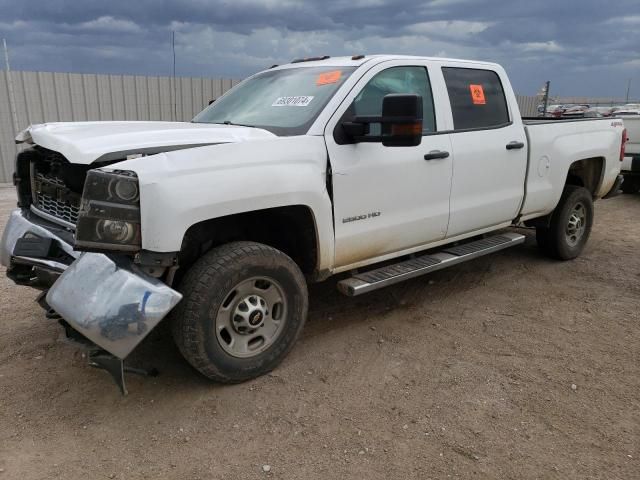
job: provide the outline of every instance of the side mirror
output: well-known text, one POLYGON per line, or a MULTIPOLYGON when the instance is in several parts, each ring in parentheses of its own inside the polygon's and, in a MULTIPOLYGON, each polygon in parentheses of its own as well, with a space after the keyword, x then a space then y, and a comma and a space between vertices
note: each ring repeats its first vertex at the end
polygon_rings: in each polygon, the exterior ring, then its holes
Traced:
POLYGON ((381 121, 382 127, 382 144, 385 146, 416 146, 420 145, 422 138, 423 119, 422 98, 420 95, 412 94, 388 94, 383 98, 382 117, 381 121))
POLYGON ((349 121, 344 121, 340 124, 340 128, 334 136, 339 144, 366 142, 380 142, 385 146, 416 146, 420 145, 422 138, 423 115, 422 106, 422 96, 414 94, 389 94, 383 97, 382 106, 382 115, 376 116, 355 116, 349 121), (379 135, 372 134, 371 124, 380 124, 379 135))

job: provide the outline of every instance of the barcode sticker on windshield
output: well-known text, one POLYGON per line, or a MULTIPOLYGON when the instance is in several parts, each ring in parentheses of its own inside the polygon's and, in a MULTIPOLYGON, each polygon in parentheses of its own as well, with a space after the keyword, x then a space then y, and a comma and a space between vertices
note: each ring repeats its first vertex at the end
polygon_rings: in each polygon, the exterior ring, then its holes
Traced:
POLYGON ((312 96, 287 96, 285 97, 279 97, 273 102, 272 106, 276 107, 279 106, 292 106, 305 107, 309 105, 314 97, 312 96))

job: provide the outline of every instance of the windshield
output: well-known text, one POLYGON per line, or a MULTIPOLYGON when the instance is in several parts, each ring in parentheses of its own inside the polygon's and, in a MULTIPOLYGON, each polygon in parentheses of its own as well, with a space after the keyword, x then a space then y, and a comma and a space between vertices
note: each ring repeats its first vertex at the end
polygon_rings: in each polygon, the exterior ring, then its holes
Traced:
POLYGON ((242 83, 213 103, 194 118, 192 122, 201 123, 233 124, 263 128, 277 135, 286 136, 305 134, 323 108, 350 74, 354 71, 356 67, 301 67, 263 72, 242 83))

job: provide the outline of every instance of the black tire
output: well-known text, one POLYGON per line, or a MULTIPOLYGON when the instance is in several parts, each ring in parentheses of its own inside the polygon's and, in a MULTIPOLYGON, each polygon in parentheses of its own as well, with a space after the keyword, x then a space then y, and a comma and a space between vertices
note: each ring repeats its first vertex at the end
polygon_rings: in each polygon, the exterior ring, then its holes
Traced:
POLYGON ((586 188, 572 185, 567 185, 556 208, 551 216, 549 227, 536 227, 536 238, 538 245, 543 252, 552 258, 560 260, 570 260, 579 256, 587 243, 593 224, 593 199, 590 192, 586 188), (572 236, 568 233, 571 219, 574 225, 575 217, 571 217, 577 212, 584 215, 580 222, 581 234, 572 236), (580 204, 584 209, 579 209, 580 204))
POLYGON ((640 179, 632 177, 626 176, 621 186, 621 190, 626 194, 634 194, 640 192, 640 179))
POLYGON ((251 242, 234 242, 213 249, 202 256, 186 273, 178 288, 185 296, 172 313, 172 329, 174 339, 181 353, 192 366, 208 378, 221 383, 239 383, 267 373, 277 366, 291 350, 301 333, 306 320, 308 307, 308 296, 305 278, 295 262, 282 252, 262 244, 251 242), (280 286, 284 294, 286 316, 278 334, 267 349, 249 358, 239 358, 226 351, 216 327, 216 320, 225 301, 229 304, 229 298, 237 285, 252 281, 255 277, 272 279, 280 286))

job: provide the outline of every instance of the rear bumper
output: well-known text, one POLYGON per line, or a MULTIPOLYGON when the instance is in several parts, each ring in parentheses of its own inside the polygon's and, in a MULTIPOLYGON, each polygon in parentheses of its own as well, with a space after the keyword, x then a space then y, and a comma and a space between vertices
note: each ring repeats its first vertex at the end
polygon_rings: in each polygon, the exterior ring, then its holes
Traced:
POLYGON ((628 154, 624 158, 622 165, 622 173, 625 175, 640 175, 640 154, 628 154))
POLYGON ((5 229, 0 246, 0 262, 7 267, 7 275, 19 284, 46 288, 50 287, 46 296, 47 303, 74 329, 100 347, 119 358, 124 359, 181 299, 182 295, 159 280, 140 271, 129 257, 94 253, 79 253, 54 230, 38 224, 23 211, 17 209, 11 215, 5 229), (36 244, 40 238, 47 247, 36 256, 23 256, 25 249, 20 239, 31 238, 36 244))

